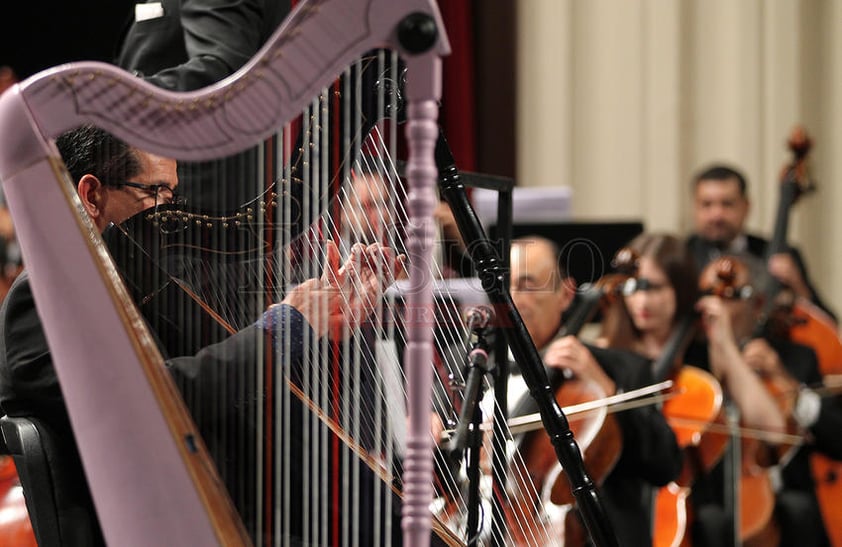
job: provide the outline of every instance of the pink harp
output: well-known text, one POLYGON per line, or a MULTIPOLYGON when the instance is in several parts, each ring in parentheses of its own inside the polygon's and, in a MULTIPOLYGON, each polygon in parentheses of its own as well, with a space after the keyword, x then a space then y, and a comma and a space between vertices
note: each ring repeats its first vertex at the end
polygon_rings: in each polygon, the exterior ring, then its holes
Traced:
POLYGON ((266 139, 295 116, 355 58, 376 47, 399 51, 407 66, 409 214, 406 249, 410 266, 407 308, 407 330, 406 358, 408 426, 404 464, 402 528, 406 545, 426 545, 430 539, 433 457, 430 434, 432 326, 421 311, 431 309, 431 274, 428 267, 434 231, 432 213, 437 201, 434 186, 437 174, 433 157, 440 86, 440 58, 449 48, 435 2, 428 0, 304 0, 254 58, 230 78, 198 92, 172 93, 157 89, 112 66, 99 63, 77 63, 49 69, 11 88, 0 97, 0 177, 14 221, 34 294, 54 360, 105 539, 111 545, 148 545, 152 533, 156 543, 171 545, 238 545, 250 542, 152 338, 127 291, 103 241, 82 208, 53 140, 66 130, 89 122, 141 149, 180 160, 198 161, 233 154, 266 139))

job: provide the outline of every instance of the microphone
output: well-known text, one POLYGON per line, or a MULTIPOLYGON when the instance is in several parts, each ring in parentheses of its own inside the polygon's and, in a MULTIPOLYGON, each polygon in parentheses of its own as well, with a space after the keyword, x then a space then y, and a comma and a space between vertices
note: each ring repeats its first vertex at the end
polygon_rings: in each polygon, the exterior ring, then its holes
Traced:
POLYGON ((494 312, 489 306, 478 306, 469 308, 465 316, 465 321, 469 330, 473 331, 485 329, 493 323, 494 319, 494 312))

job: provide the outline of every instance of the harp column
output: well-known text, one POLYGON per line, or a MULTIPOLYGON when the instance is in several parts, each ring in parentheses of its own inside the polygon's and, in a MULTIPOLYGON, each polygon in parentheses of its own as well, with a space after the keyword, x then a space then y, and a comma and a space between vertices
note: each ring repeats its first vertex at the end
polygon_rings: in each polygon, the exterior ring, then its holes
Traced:
POLYGON ((433 449, 430 431, 431 398, 432 388, 433 330, 435 322, 432 298, 432 252, 436 229, 433 213, 438 201, 436 190, 437 170, 434 158, 435 145, 439 132, 437 121, 439 100, 441 93, 441 60, 435 55, 425 54, 436 42, 438 34, 433 18, 418 13, 405 18, 399 28, 399 41, 410 54, 406 61, 407 68, 408 123, 406 132, 409 150, 407 173, 409 185, 408 197, 409 225, 407 231, 407 249, 410 267, 410 284, 406 307, 407 345, 405 351, 409 423, 404 478, 403 530, 405 544, 411 546, 429 545, 431 518, 429 506, 432 501, 433 449))

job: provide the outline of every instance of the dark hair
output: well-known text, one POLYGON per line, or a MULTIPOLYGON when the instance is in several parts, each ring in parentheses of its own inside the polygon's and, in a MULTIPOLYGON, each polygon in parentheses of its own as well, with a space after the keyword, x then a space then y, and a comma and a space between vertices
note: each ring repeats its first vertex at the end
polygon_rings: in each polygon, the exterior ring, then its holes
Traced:
POLYGON ((647 257, 652 259, 659 268, 663 269, 676 294, 676 317, 680 318, 692 311, 698 296, 698 279, 695 261, 685 242, 673 235, 661 233, 645 233, 638 236, 629 243, 629 247, 640 257, 647 257))
POLYGON ((92 125, 84 125, 61 134, 56 140, 56 145, 75 184, 86 174, 93 174, 104 184, 112 184, 129 180, 141 172, 141 165, 133 148, 104 130, 92 125))
MULTIPOLYGON (((673 235, 665 233, 643 233, 632 240, 627 246, 641 258, 647 257, 653 260, 658 267, 662 269, 675 293, 676 305, 673 325, 692 312, 699 295, 698 288, 698 275, 692 254, 683 240, 673 235)), ((633 323, 623 298, 618 298, 606 312, 603 324, 603 336, 610 346, 631 349, 640 333, 633 323)))
POLYGON ((745 177, 741 172, 736 169, 726 165, 712 165, 697 173, 693 179, 693 187, 696 188, 701 181, 708 180, 726 181, 732 179, 737 181, 741 196, 746 196, 747 190, 747 182, 745 177))

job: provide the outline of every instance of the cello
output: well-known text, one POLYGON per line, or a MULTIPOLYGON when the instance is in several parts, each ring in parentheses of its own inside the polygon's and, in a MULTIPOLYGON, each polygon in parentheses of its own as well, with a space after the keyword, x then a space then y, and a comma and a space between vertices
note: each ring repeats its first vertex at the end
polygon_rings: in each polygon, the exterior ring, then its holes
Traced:
POLYGON ((673 332, 662 353, 652 365, 656 380, 672 376, 675 383, 677 395, 665 401, 662 411, 676 436, 677 441, 684 454, 684 462, 680 476, 669 484, 658 489, 655 501, 653 536, 653 545, 660 547, 687 545, 690 519, 687 503, 693 482, 698 475, 709 471, 721 458, 728 443, 728 437, 709 433, 712 424, 725 424, 722 389, 718 381, 709 372, 676 361, 697 331, 697 317, 693 315, 684 318, 673 332))
MULTIPOLYGON (((565 545, 584 545, 588 537, 576 512, 570 510, 574 503, 571 487, 565 473, 555 456, 549 437, 541 431, 524 434, 519 446, 523 459, 523 468, 513 470, 513 504, 519 507, 536 508, 535 501, 527 498, 535 492, 546 506, 551 526, 565 537, 565 545)), ((604 408, 599 412, 590 414, 584 419, 571 420, 571 426, 583 452, 585 468, 596 484, 600 485, 611 471, 619 458, 622 448, 622 436, 616 419, 604 408)), ((619 296, 623 283, 634 274, 637 258, 631 251, 621 250, 612 264, 618 272, 604 276, 591 287, 581 292, 579 302, 572 310, 559 333, 560 337, 577 335, 596 313, 600 305, 619 296)), ((597 383, 565 375, 566 380, 556 389, 554 396, 560 405, 567 406, 606 398, 606 394, 597 383)), ((509 521, 513 544, 529 545, 528 537, 520 531, 522 525, 509 521)))

